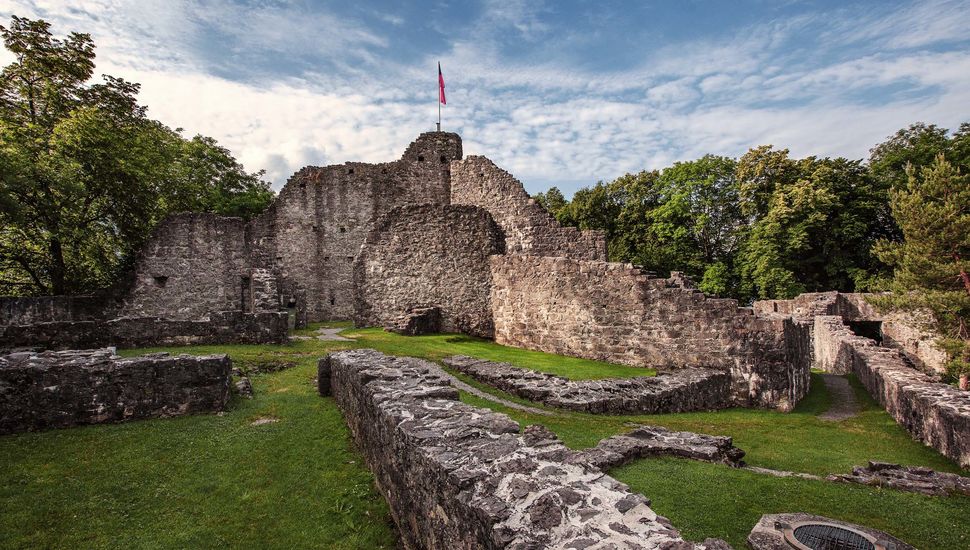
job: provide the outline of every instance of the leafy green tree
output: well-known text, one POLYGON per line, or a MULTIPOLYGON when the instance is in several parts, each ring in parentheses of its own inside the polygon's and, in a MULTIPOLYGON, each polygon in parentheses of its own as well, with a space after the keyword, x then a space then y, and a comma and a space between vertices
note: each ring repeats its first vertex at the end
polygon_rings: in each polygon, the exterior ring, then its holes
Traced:
POLYGON ((609 243, 616 231, 616 219, 620 212, 625 199, 620 186, 598 182, 594 187, 581 189, 576 192, 568 205, 557 212, 556 217, 559 222, 564 225, 577 227, 584 230, 594 229, 605 231, 609 243))
POLYGON ((568 203, 561 191, 556 187, 551 187, 548 191, 535 194, 533 198, 539 205, 546 209, 549 213, 555 217, 557 213, 566 207, 568 203))
POLYGON ((869 164, 875 178, 885 183, 887 188, 904 188, 908 181, 907 166, 923 167, 931 165, 939 154, 944 154, 949 161, 965 173, 970 169, 970 123, 963 123, 951 137, 948 130, 932 124, 928 125, 920 122, 899 130, 885 141, 870 150, 869 164))
POLYGON ((741 210, 750 220, 750 230, 738 258, 738 267, 745 293, 762 298, 790 298, 802 292, 832 290, 853 291, 857 282, 881 267, 871 253, 872 244, 886 232, 879 220, 887 218, 888 204, 886 194, 871 178, 867 169, 858 161, 810 157, 798 160, 789 158, 787 150, 776 151, 769 147, 759 147, 750 151, 738 161, 738 174, 741 210))
POLYGON ((894 309, 931 311, 935 324, 934 329, 943 336, 941 343, 950 356, 948 367, 953 374, 959 376, 961 389, 967 389, 970 372, 970 337, 968 333, 970 318, 970 200, 970 175, 963 173, 941 154, 928 166, 921 168, 909 167, 907 185, 891 193, 892 212, 905 238, 901 243, 883 240, 876 245, 875 252, 882 260, 893 267, 893 275, 887 286, 893 293, 872 300, 878 305, 894 309))
POLYGON ((184 139, 176 132, 146 117, 146 108, 136 103, 139 85, 106 75, 101 83, 88 84, 94 69, 94 44, 88 34, 73 33, 64 41, 51 36, 49 23, 14 16, 9 27, 0 27, 5 46, 16 58, 0 74, 0 292, 12 294, 60 294, 86 292, 110 284, 154 227, 167 213, 185 210, 251 215, 266 205, 273 195, 258 174, 246 174, 229 153, 209 138, 184 139))

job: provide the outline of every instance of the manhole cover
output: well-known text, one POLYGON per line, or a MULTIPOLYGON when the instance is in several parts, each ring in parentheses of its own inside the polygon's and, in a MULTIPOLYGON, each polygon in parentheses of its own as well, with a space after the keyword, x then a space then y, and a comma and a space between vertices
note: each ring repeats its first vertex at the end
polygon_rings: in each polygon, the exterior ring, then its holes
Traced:
POLYGON ((794 538, 805 547, 811 550, 876 550, 876 545, 867 537, 861 533, 831 524, 813 523, 808 523, 796 527, 793 531, 794 538))

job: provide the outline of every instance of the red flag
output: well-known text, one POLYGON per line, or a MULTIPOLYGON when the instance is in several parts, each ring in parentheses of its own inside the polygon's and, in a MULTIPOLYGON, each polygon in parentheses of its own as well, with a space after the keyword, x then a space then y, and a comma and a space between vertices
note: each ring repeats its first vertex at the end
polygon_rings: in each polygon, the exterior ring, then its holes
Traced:
POLYGON ((446 100, 445 91, 445 85, 442 74, 441 69, 440 62, 438 63, 439 75, 439 102, 442 104, 447 104, 446 100))

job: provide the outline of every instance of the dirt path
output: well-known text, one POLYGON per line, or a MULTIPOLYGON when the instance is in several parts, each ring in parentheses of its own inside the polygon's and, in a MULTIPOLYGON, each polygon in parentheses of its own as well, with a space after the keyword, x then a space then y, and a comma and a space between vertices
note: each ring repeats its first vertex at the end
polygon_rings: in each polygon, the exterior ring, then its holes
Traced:
POLYGON ((822 374, 822 379, 831 397, 832 403, 829 409, 818 416, 821 419, 829 421, 839 421, 856 416, 860 408, 855 396, 854 390, 849 383, 847 377, 831 374, 822 374))

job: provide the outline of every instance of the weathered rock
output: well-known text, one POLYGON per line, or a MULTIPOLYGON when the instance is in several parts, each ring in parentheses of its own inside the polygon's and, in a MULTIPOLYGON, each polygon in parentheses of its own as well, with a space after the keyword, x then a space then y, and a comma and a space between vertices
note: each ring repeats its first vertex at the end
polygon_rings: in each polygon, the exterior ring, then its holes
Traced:
POLYGON ((576 460, 589 463, 605 470, 616 467, 636 459, 655 456, 670 456, 724 464, 734 467, 743 467, 744 451, 734 446, 731 437, 674 431, 658 426, 641 426, 631 431, 602 440, 595 447, 577 452, 576 460))
POLYGON ((0 434, 109 422, 178 415, 222 410, 227 402, 231 378, 231 364, 228 356, 171 356, 164 352, 129 358, 117 357, 111 349, 33 353, 27 352, 0 355, 0 434))
POLYGON ((437 307, 422 307, 420 308, 415 308, 391 321, 385 328, 386 331, 393 332, 404 335, 409 336, 432 334, 442 332, 441 323, 441 310, 437 307))
MULTIPOLYGON (((764 514, 748 536, 747 542, 751 550, 790 550, 796 547, 786 542, 786 531, 791 538, 791 532, 807 523, 820 523, 846 530, 854 531, 856 536, 860 537, 872 544, 881 543, 882 548, 897 550, 916 550, 912 546, 886 533, 874 529, 827 518, 803 513, 764 514)), ((817 545, 812 548, 848 548, 848 546, 832 544, 827 546, 817 545)))
POLYGON ((25 325, 0 325, 0 348, 37 347, 48 349, 83 349, 108 346, 128 348, 152 345, 191 345, 227 343, 266 344, 286 343, 288 334, 287 313, 281 312, 245 313, 229 311, 211 313, 206 320, 185 320, 148 317, 45 322, 25 325))
POLYGON ((592 465, 575 463, 573 452, 564 447, 548 429, 530 427, 520 436, 519 425, 507 416, 461 403, 440 367, 428 361, 387 356, 373 350, 354 350, 331 354, 321 362, 320 372, 328 373, 332 392, 390 507, 405 546, 412 548, 476 549, 481 548, 705 548, 709 550, 729 548, 724 541, 684 542, 666 520, 652 512, 643 496, 634 494, 592 465))
POLYGON ((810 373, 798 342, 806 339, 792 320, 777 316, 756 316, 749 308, 739 308, 736 300, 710 298, 695 290, 674 285, 667 280, 648 276, 632 265, 558 257, 509 255, 490 257, 493 284, 492 297, 496 342, 507 345, 624 364, 669 369, 701 367, 730 372, 732 401, 738 406, 759 406, 790 410, 807 391, 810 373))
POLYGON ((237 381, 234 386, 236 391, 238 395, 245 398, 252 399, 254 395, 254 391, 251 382, 249 378, 244 376, 237 381))
POLYGON ((732 404, 730 378, 727 372, 709 369, 682 369, 653 376, 628 378, 573 381, 559 376, 517 367, 507 363, 498 363, 465 356, 452 356, 442 360, 445 364, 484 383, 525 399, 555 407, 585 412, 611 414, 638 413, 650 414, 726 408, 732 404))
POLYGON ((487 210, 504 233, 507 253, 540 256, 560 256, 588 260, 607 260, 605 233, 597 230, 582 231, 572 227, 563 227, 540 205, 529 196, 521 182, 483 156, 471 156, 451 164, 451 203, 476 206, 487 210))
POLYGON ((856 466, 851 475, 830 475, 826 479, 832 481, 863 484, 867 485, 889 487, 894 489, 931 495, 961 494, 970 496, 970 478, 948 473, 940 472, 924 467, 907 467, 896 464, 870 461, 867 467, 856 466))
POLYGON ((386 326, 417 309, 437 308, 441 331, 462 333, 484 337, 492 337, 493 326, 490 302, 491 276, 487 256, 505 253, 504 238, 501 230, 485 209, 464 205, 418 205, 397 208, 379 220, 367 238, 354 263, 354 321, 357 326, 386 326))

